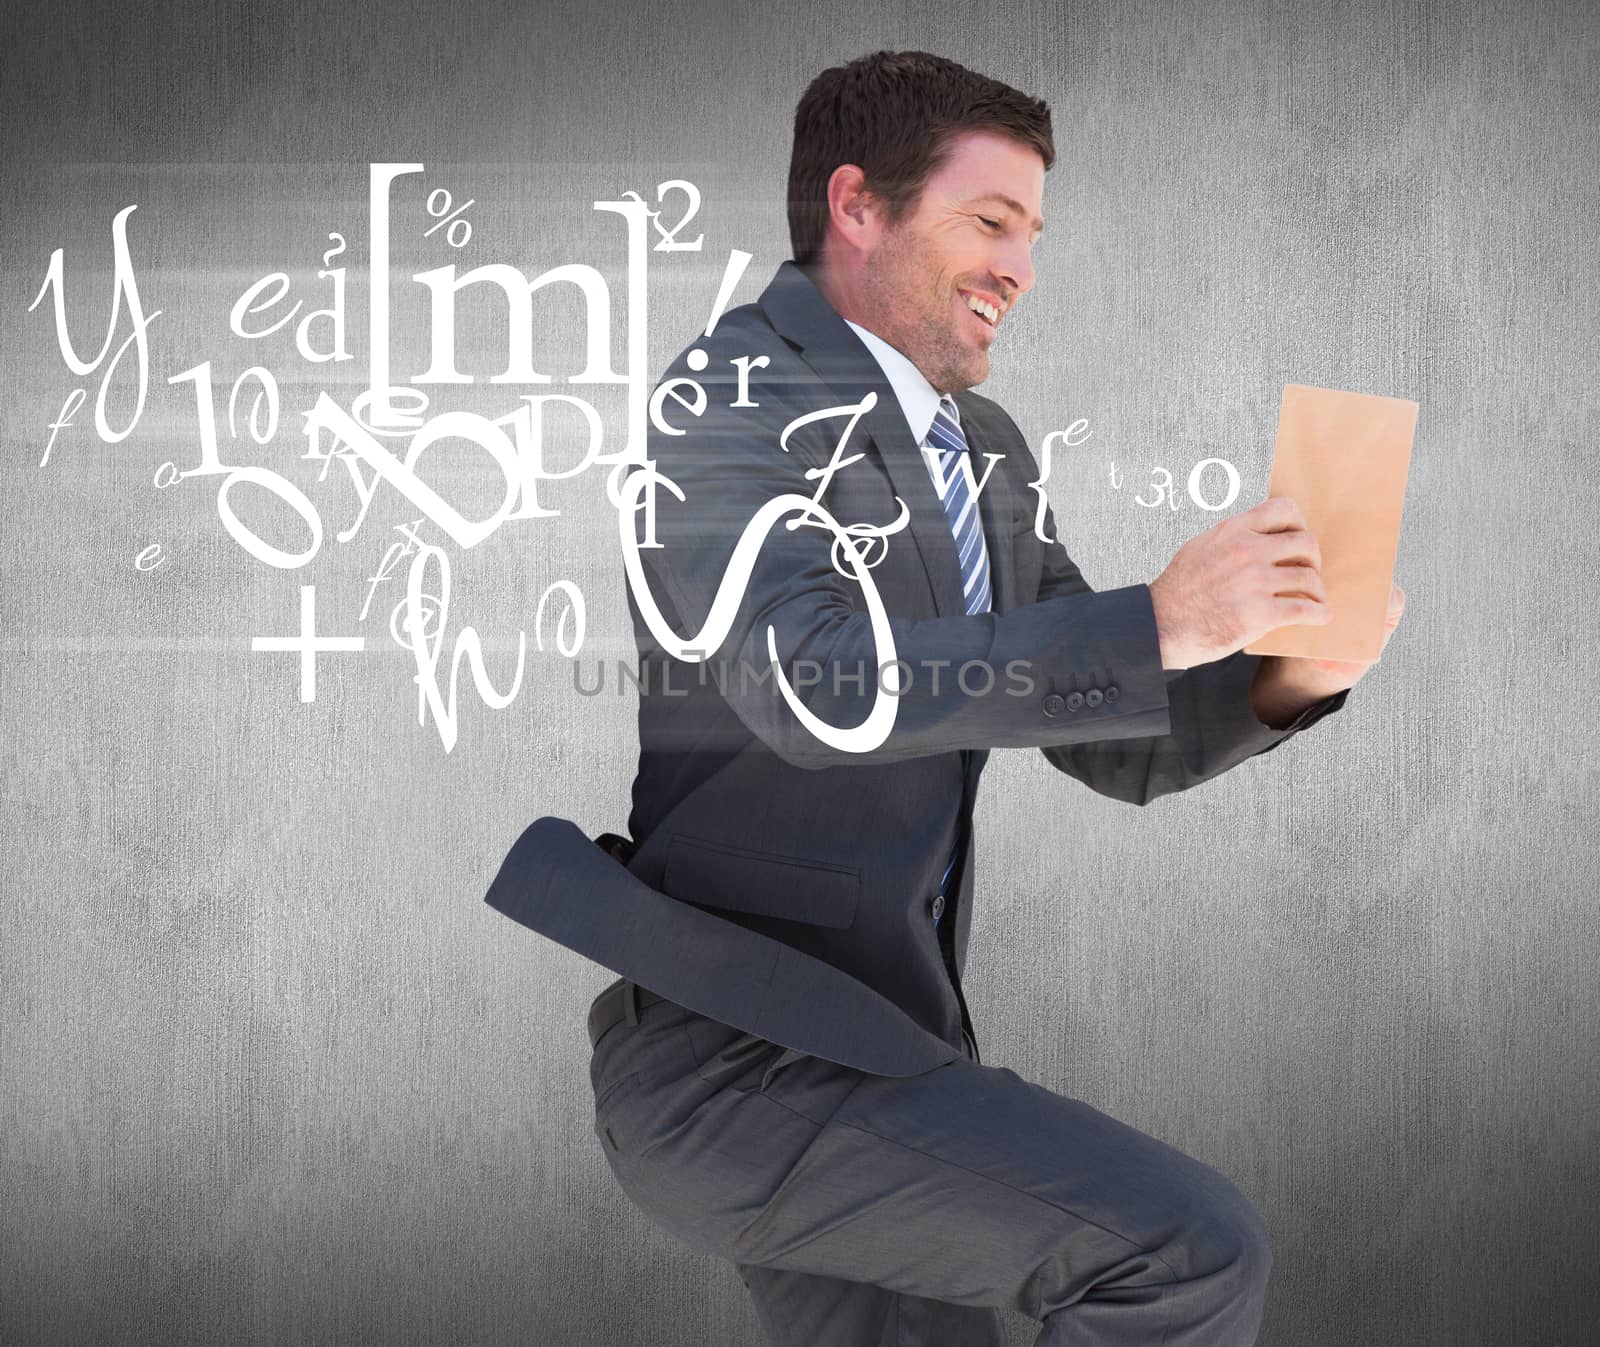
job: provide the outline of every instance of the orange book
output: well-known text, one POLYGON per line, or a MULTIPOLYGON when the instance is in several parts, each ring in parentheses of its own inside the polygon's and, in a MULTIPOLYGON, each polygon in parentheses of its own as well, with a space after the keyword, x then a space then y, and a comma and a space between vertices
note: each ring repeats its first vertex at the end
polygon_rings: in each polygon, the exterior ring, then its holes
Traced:
POLYGON ((1290 384, 1283 391, 1268 497, 1290 497, 1297 503, 1321 549, 1321 573, 1333 619, 1326 625, 1291 624, 1273 629, 1242 649, 1248 653, 1359 661, 1374 661, 1382 650, 1388 598, 1397 552, 1405 488, 1419 407, 1416 401, 1290 384))

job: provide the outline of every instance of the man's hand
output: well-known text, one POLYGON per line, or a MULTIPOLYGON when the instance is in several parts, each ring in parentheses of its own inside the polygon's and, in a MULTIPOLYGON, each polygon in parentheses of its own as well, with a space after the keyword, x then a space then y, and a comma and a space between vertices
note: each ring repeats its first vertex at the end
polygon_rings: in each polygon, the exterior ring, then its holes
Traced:
POLYGON ((1341 661, 1302 657, 1264 656, 1251 687, 1250 696, 1257 718, 1269 727, 1281 728, 1315 702, 1351 687, 1377 662, 1397 627, 1404 609, 1406 593, 1397 585, 1391 582, 1383 640, 1378 657, 1371 661, 1341 661))
POLYGON ((1294 500, 1278 496, 1224 520, 1181 546, 1166 569, 1149 587, 1156 620, 1162 665, 1164 669, 1182 669, 1224 658, 1276 627, 1298 624, 1325 625, 1331 618, 1320 570, 1320 549, 1294 500))

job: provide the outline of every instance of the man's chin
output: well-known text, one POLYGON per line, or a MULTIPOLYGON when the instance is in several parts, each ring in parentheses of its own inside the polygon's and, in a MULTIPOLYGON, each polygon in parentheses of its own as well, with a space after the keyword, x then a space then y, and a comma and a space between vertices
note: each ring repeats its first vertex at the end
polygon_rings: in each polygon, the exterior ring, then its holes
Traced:
POLYGON ((952 371, 951 386, 944 391, 953 393, 976 387, 986 380, 990 371, 989 357, 985 351, 972 354, 957 370, 952 371))

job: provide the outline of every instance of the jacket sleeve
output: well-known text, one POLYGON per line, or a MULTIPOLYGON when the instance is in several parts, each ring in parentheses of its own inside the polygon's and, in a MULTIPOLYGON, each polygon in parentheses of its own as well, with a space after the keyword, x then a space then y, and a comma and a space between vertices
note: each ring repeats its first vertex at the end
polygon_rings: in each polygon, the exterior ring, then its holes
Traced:
MULTIPOLYGON (((914 619, 887 616, 894 657, 910 671, 909 683, 893 700, 894 720, 886 738, 866 751, 837 747, 812 732, 775 688, 768 637, 801 705, 831 727, 861 726, 874 706, 887 653, 875 638, 860 581, 834 565, 834 533, 795 514, 765 529, 724 641, 709 656, 710 675, 740 723, 781 758, 803 768, 885 763, 953 750, 1070 745, 1115 734, 1121 740, 1168 733, 1168 693, 1159 662, 1148 588, 1142 585, 1098 593, 1063 584, 1037 602, 1002 613, 914 619), (1092 670, 1110 671, 1120 684, 1120 696, 1089 715, 1063 716, 1052 688, 1092 670)), ((653 528, 658 545, 637 548, 645 597, 676 639, 693 645, 728 574, 738 541, 762 507, 782 496, 812 498, 818 478, 806 475, 829 461, 841 433, 840 420, 803 426, 780 448, 779 436, 794 419, 819 410, 818 383, 791 353, 782 350, 751 395, 757 411, 732 410, 734 387, 710 385, 701 417, 674 407, 680 436, 650 430, 649 464, 673 485, 657 484, 653 528)), ((621 525, 645 542, 643 513, 624 506, 621 525)), ((845 452, 871 452, 866 430, 857 424, 845 452)), ((889 547, 912 547, 911 535, 903 531, 888 538, 889 547)), ((737 325, 724 323, 713 340, 736 340, 737 325)), ((728 361, 713 350, 707 376, 728 361)), ((676 364, 667 377, 688 374, 676 364)))
MULTIPOLYGON (((1261 753, 1267 752, 1318 720, 1343 708, 1348 689, 1310 705, 1286 727, 1273 729, 1258 720, 1250 701, 1249 691, 1262 657, 1239 651, 1219 660, 1182 670, 1161 670, 1152 606, 1148 636, 1155 645, 1154 667, 1139 670, 1143 676, 1164 678, 1171 727, 1154 737, 1103 738, 1096 741, 1042 746, 1042 753, 1052 765, 1104 795, 1141 806, 1163 795, 1192 788, 1261 753)), ((1047 543, 1038 597, 1040 603, 1087 591, 1087 584, 1059 540, 1047 543)), ((1057 539, 1054 516, 1046 505, 1043 526, 1047 538, 1057 539)), ((1148 585, 1135 586, 1149 597, 1148 585)))

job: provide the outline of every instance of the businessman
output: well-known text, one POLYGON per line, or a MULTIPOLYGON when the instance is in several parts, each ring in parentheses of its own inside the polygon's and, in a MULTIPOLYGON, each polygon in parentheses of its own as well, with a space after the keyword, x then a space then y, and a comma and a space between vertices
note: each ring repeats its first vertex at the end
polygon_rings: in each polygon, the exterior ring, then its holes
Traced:
POLYGON ((670 366, 648 460, 626 476, 618 500, 641 677, 640 754, 627 833, 595 839, 556 817, 532 823, 506 857, 487 900, 506 914, 623 975, 590 1008, 596 1134, 621 1189, 664 1230, 737 1266, 772 1344, 1003 1344, 1002 1307, 1040 1320, 1039 1343, 1247 1344, 1257 1336, 1271 1256, 1261 1217, 1226 1177, 1077 1100, 983 1063, 961 985, 974 904, 973 802, 990 749, 1026 747, 1098 792, 1137 805, 1211 779, 1337 711, 1367 666, 1245 655, 1241 647, 1275 626, 1328 620, 1317 546, 1292 500, 1268 500, 1189 540, 1153 582, 1095 592, 1035 507, 1038 470, 1022 434, 999 406, 976 393, 1012 312, 1031 287, 1046 173, 1056 154, 1045 104, 927 53, 878 53, 821 73, 796 111, 787 203, 793 250, 756 303, 736 309, 670 366))

